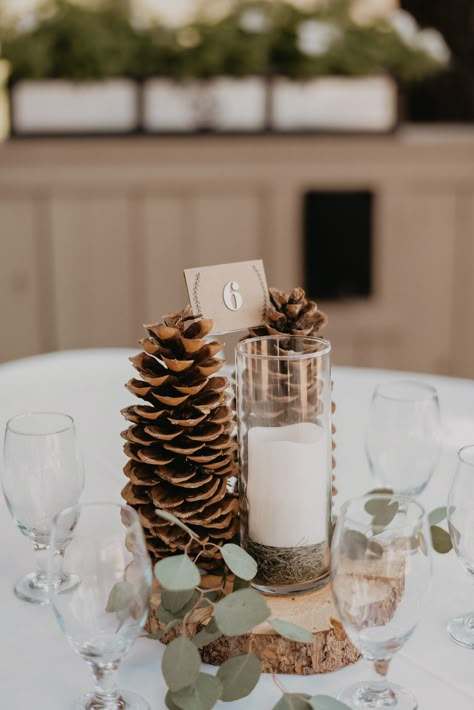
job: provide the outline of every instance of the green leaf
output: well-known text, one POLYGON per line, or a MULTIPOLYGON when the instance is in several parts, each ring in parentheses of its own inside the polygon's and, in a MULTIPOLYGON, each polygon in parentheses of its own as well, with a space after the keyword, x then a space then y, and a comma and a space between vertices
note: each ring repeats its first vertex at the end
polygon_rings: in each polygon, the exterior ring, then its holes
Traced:
POLYGON ((241 589, 245 589, 250 587, 250 582, 246 580, 240 578, 234 575, 234 579, 232 587, 232 591, 237 591, 241 589))
POLYGON ((302 643, 314 643, 314 637, 308 630, 289 622, 276 619, 271 619, 269 622, 272 627, 282 636, 291 640, 302 643))
POLYGON ((199 538, 191 529, 179 519, 171 513, 167 511, 159 509, 155 509, 156 515, 161 518, 178 526, 190 535, 194 539, 199 540, 199 538))
POLYGON ((347 530, 344 534, 342 544, 347 556, 352 560, 363 559, 367 549, 368 541, 365 535, 359 531, 351 530, 347 530))
POLYGON ((165 609, 173 614, 180 611, 188 603, 195 593, 194 589, 185 590, 176 592, 165 589, 161 589, 161 604, 165 609))
POLYGON ((442 506, 435 509, 428 514, 428 519, 430 526, 436 525, 444 520, 447 516, 447 506, 442 506))
POLYGON ((195 681, 190 685, 170 694, 170 697, 175 706, 181 710, 211 710, 215 705, 221 696, 222 690, 222 685, 219 679, 209 674, 203 673, 199 673, 195 681))
POLYGON ((372 522, 372 527, 381 527, 385 528, 390 524, 397 514, 399 509, 399 505, 397 501, 392 501, 382 509, 374 515, 372 522))
POLYGON ((213 632, 209 632, 205 629, 201 629, 192 639, 193 644, 199 649, 203 648, 207 645, 213 642, 222 636, 222 633, 219 631, 213 632))
POLYGON ((181 554, 164 559, 157 562, 154 569, 155 575, 161 586, 169 591, 186 591, 199 585, 201 579, 199 571, 197 567, 187 555, 181 554))
POLYGON ((231 571, 239 578, 249 581, 253 579, 257 573, 258 567, 255 561, 244 549, 237 545, 232 543, 228 543, 219 548, 225 562, 231 571))
POLYGON ((268 619, 271 613, 263 596, 253 589, 244 589, 232 593, 226 596, 215 605, 214 614, 215 620, 218 627, 222 633, 228 636, 235 636, 244 634, 249 632, 258 624, 268 619))
POLYGON ((123 610, 128 610, 133 599, 134 595, 134 587, 130 582, 124 581, 120 581, 115 584, 110 592, 105 610, 110 613, 115 612, 119 612, 123 610))
MULTIPOLYGON (((168 644, 163 655, 162 662, 162 673, 169 688, 173 693, 181 689, 194 683, 198 676, 201 663, 201 659, 198 650, 189 639, 184 636, 179 636, 168 644)), ((173 696, 173 700, 176 704, 176 700, 173 696)))
POLYGON ((180 708, 174 703, 172 699, 172 695, 171 691, 168 691, 165 697, 165 703, 168 710, 180 710, 180 708))
POLYGON ((218 628, 213 617, 212 617, 204 628, 195 635, 192 640, 196 647, 200 649, 216 640, 222 636, 221 632, 218 628))
POLYGON ((350 710, 349 706, 342 702, 332 697, 325 695, 316 695, 311 698, 310 703, 311 707, 315 710, 350 710))
POLYGON ((451 539, 449 533, 442 528, 435 525, 430 527, 432 540, 432 544, 435 551, 441 554, 445 554, 449 552, 452 548, 452 544, 451 539))
POLYGON ((273 710, 311 710, 310 697, 308 694, 302 693, 295 694, 291 693, 285 693, 273 708, 273 710))
MULTIPOLYGON (((371 515, 375 515, 384 510, 389 505, 391 501, 389 499, 385 499, 373 498, 374 499, 369 499, 366 503, 364 507, 366 511, 371 515)), ((383 493, 392 493, 387 488, 383 493)))
POLYGON ((370 554, 370 558, 380 559, 383 555, 384 550, 382 546, 374 540, 369 539, 367 545, 367 550, 370 554))
POLYGON ((255 655, 250 653, 245 655, 233 657, 224 662, 217 671, 217 676, 221 682, 223 687, 221 698, 224 702, 229 702, 243 698, 249 695, 253 690, 257 684, 261 674, 261 662, 255 655))

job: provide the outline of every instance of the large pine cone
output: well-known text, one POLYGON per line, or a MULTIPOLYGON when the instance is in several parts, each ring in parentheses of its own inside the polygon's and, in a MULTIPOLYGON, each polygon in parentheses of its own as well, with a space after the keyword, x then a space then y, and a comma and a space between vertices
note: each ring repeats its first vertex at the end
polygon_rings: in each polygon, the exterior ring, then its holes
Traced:
MULTIPOLYGON (((131 424, 121 435, 128 441, 123 448, 130 459, 123 470, 130 480, 122 491, 123 498, 138 511, 145 533, 148 549, 155 560, 183 551, 190 541, 187 533, 179 527, 156 516, 155 508, 167 510, 192 528, 202 540, 217 544, 234 539, 238 530, 238 502, 234 495, 228 492, 228 479, 236 474, 234 452, 232 411, 227 402, 227 377, 215 376, 224 362, 214 356, 224 347, 222 343, 203 340, 213 327, 210 320, 197 320, 188 308, 181 313, 164 316, 163 323, 145 326, 147 337, 139 341, 144 351, 130 359, 140 376, 129 381, 125 387, 145 402, 127 407, 121 412, 131 424)), ((200 555, 198 564, 209 569, 219 564, 219 558, 216 548, 209 546, 200 555)), ((198 544, 192 543, 187 549, 192 554, 202 550, 198 544)))
MULTIPOLYGON (((290 293, 274 288, 269 288, 270 302, 271 304, 267 311, 266 324, 250 330, 251 336, 277 335, 282 334, 306 336, 310 337, 318 335, 320 330, 327 324, 328 320, 326 314, 319 310, 316 302, 306 298, 305 291, 301 288, 295 288, 290 293)), ((333 456, 332 465, 333 471, 337 463, 333 456)), ((332 412, 335 412, 335 403, 332 401, 332 412)), ((333 451, 336 445, 333 437, 332 444, 333 451)), ((335 435, 335 427, 333 426, 331 434, 335 435)), ((333 484, 333 494, 338 493, 333 484)), ((333 474, 333 481, 336 479, 333 474)))

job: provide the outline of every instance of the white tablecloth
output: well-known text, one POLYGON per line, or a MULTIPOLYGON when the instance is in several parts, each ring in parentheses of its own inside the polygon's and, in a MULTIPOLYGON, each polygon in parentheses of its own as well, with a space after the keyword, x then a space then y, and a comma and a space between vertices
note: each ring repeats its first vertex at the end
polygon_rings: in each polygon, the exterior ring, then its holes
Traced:
MULTIPOLYGON (((26 410, 57 410, 69 413, 75 418, 86 467, 87 479, 84 500, 120 500, 120 492, 124 484, 122 442, 119 433, 125 426, 119 410, 132 399, 122 385, 133 375, 127 351, 114 349, 59 353, 32 358, 0 366, 0 431, 9 417, 26 410)), ((86 665, 70 648, 48 607, 38 607, 20 602, 12 593, 14 580, 34 567, 30 543, 17 530, 6 509, 4 502, 0 501, 0 608, 1 630, 0 665, 0 710, 66 710, 75 697, 92 688, 92 677, 86 665)), ((408 687, 417 695, 420 710, 474 710, 474 652, 458 647, 448 639, 445 627, 450 616, 474 608, 474 586, 453 554, 435 557, 433 586, 416 632, 392 663, 390 679, 408 687)), ((370 395, 375 384, 383 380, 401 377, 396 373, 348 368, 334 368, 337 438, 337 482, 339 503, 351 495, 362 494, 373 486, 364 452, 364 438, 370 395)), ((449 378, 415 375, 438 388, 444 423, 444 453, 435 476, 421 499, 428 509, 444 504, 456 461, 456 451, 461 445, 474 442, 474 382, 449 378)), ((144 694, 154 710, 164 709, 165 686, 160 671, 162 648, 158 642, 139 639, 121 666, 122 687, 144 694)), ((363 661, 333 674, 305 677, 285 676, 281 678, 287 689, 302 692, 336 694, 341 687, 366 677, 370 668, 363 661)), ((280 697, 271 677, 265 675, 249 698, 222 707, 262 710, 270 709, 280 697)))

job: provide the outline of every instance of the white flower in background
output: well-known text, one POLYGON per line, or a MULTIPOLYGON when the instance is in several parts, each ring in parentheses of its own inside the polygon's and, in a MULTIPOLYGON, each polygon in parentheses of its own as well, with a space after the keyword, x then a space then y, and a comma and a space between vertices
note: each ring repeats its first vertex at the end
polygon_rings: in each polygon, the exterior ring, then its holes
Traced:
POLYGON ((20 16, 17 23, 17 28, 19 32, 24 33, 29 33, 34 31, 38 26, 40 22, 40 16, 35 11, 30 11, 20 16))
POLYGON ((440 64, 445 65, 450 61, 451 53, 447 44, 440 32, 434 29, 425 29, 419 32, 417 40, 417 47, 428 54, 434 60, 440 64))
POLYGON ((411 14, 403 10, 396 10, 388 15, 388 20, 392 27, 406 45, 410 47, 416 47, 418 38, 419 30, 417 23, 411 14))
POLYGON ((350 11, 351 17, 355 23, 364 26, 369 26, 395 9, 398 3, 397 0, 352 0, 350 11))
POLYGON ((312 57, 324 55, 334 44, 342 38, 341 30, 333 23, 328 21, 308 20, 298 25, 297 42, 299 48, 302 53, 312 57))
POLYGON ((240 16, 239 23, 240 28, 246 32, 256 34, 265 32, 269 26, 269 19, 265 12, 257 8, 250 8, 243 11, 240 16))

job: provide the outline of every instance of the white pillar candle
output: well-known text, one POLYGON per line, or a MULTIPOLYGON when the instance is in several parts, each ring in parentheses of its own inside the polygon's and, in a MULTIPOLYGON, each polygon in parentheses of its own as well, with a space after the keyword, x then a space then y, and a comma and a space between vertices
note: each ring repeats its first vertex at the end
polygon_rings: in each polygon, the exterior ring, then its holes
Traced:
POLYGON ((327 432, 319 425, 310 422, 281 427, 252 427, 248 433, 248 469, 247 494, 249 513, 249 536, 252 541, 264 545, 276 547, 292 547, 317 544, 327 540, 329 440, 327 432))

